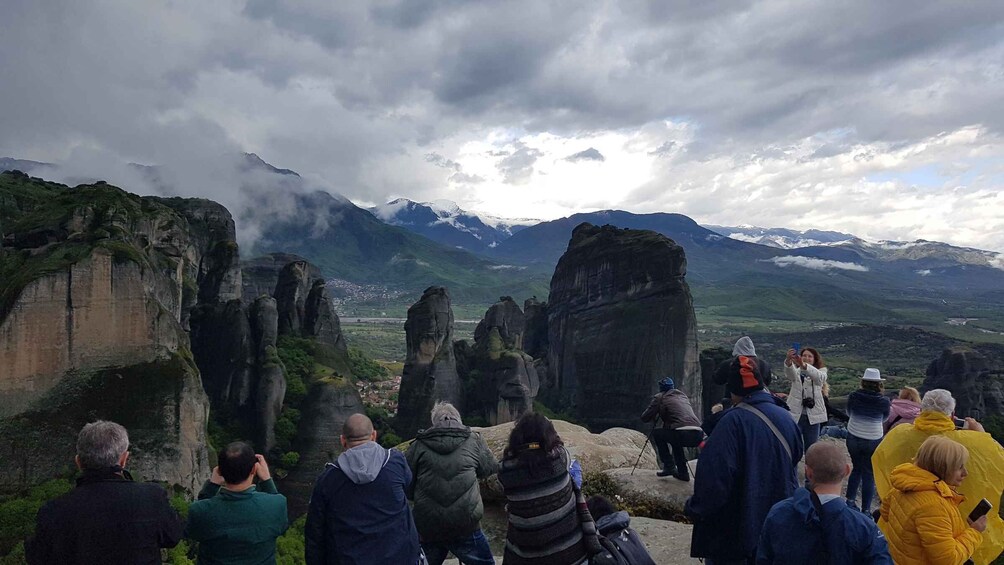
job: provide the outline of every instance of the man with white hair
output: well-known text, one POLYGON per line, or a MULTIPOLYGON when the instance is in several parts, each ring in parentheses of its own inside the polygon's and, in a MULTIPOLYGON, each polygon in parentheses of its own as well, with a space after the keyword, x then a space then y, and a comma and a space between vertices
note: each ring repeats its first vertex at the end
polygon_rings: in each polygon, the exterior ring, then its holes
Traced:
POLYGON ((25 543, 26 562, 33 565, 75 564, 161 564, 161 548, 175 547, 182 537, 182 522, 177 512, 170 506, 167 493, 159 484, 134 482, 125 467, 129 458, 129 440, 125 428, 115 422, 97 421, 85 425, 78 436, 76 464, 82 473, 74 490, 49 502, 38 511, 35 535, 25 543))
POLYGON ((498 472, 498 462, 480 435, 464 425, 455 406, 445 402, 437 402, 431 412, 432 428, 419 431, 416 438, 407 451, 406 458, 415 478, 408 496, 415 502, 413 511, 422 546, 430 565, 441 565, 450 551, 463 563, 471 565, 495 565, 488 542, 479 525, 484 512, 478 482, 498 472))
POLYGON ((933 435, 941 435, 964 445, 971 454, 966 467, 968 475, 957 490, 966 497, 958 509, 966 517, 984 497, 994 505, 994 510, 989 514, 987 528, 983 535, 983 541, 973 556, 973 560, 977 565, 991 563, 1004 549, 1004 523, 998 514, 998 507, 1004 487, 1004 448, 973 418, 965 418, 963 426, 958 429, 953 418, 956 403, 950 392, 943 389, 934 389, 927 392, 922 399, 921 412, 912 424, 901 424, 890 430, 871 457, 877 490, 882 500, 891 492, 890 474, 897 465, 912 461, 924 440, 933 435))

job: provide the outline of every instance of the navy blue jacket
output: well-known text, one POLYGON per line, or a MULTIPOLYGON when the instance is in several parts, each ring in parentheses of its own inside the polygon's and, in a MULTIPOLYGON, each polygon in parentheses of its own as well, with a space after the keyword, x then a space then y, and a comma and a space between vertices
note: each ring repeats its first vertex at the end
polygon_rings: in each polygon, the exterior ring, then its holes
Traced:
POLYGON ((316 482, 310 501, 305 529, 307 565, 369 565, 382 564, 409 565, 417 563, 420 553, 418 535, 405 494, 413 476, 403 454, 395 449, 386 450, 372 441, 348 450, 338 457, 338 464, 329 464, 316 482))
POLYGON ((699 456, 693 496, 686 503, 685 512, 694 522, 691 550, 692 557, 709 557, 719 559, 742 559, 754 556, 763 523, 773 504, 791 496, 798 486, 796 466, 803 453, 802 437, 794 420, 769 392, 759 391, 747 396, 743 401, 756 407, 768 417, 786 439, 792 453, 790 458, 773 432, 757 415, 740 408, 729 409, 716 426, 699 456))
POLYGON ((600 534, 610 541, 629 565, 656 565, 636 531, 630 528, 630 517, 626 511, 619 511, 596 519, 596 527, 600 534))
POLYGON ((829 554, 829 565, 892 564, 886 540, 871 517, 848 505, 843 496, 822 505, 822 517, 818 514, 811 500, 809 491, 799 487, 792 498, 777 503, 768 514, 757 551, 757 565, 798 565, 820 561, 821 550, 824 542, 829 554))

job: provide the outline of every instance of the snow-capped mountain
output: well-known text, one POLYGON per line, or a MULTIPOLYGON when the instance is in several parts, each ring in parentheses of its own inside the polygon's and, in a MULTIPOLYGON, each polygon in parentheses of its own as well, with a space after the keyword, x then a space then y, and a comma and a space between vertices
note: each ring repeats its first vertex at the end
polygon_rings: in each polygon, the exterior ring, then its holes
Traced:
POLYGON ((737 240, 784 249, 791 249, 839 244, 857 239, 854 235, 831 231, 815 230, 800 231, 781 228, 763 228, 749 225, 733 226, 726 226, 706 225, 704 227, 720 234, 737 240))
POLYGON ((909 264, 915 267, 915 273, 927 276, 940 270, 963 268, 967 266, 992 268, 1004 270, 1004 254, 991 251, 953 246, 949 244, 924 240, 905 241, 869 241, 850 234, 840 232, 817 230, 800 231, 781 228, 764 228, 753 226, 709 226, 705 227, 733 239, 793 251, 793 256, 813 257, 825 260, 840 260, 854 262, 849 264, 872 261, 909 264))
POLYGON ((538 220, 501 218, 464 210, 454 202, 445 200, 421 203, 402 198, 369 209, 378 218, 389 224, 403 227, 440 243, 474 252, 480 252, 494 247, 521 229, 539 222, 538 220))

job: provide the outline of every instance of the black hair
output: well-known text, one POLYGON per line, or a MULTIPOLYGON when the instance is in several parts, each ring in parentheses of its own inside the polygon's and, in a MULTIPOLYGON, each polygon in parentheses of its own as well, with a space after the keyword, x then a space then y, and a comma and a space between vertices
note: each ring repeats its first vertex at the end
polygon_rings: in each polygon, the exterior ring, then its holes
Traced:
POLYGON ((244 442, 232 442, 218 453, 218 465, 220 474, 228 484, 237 484, 246 480, 250 475, 257 461, 255 453, 251 446, 244 442))
POLYGON ((536 463, 546 457, 554 454, 564 444, 550 420, 541 414, 528 412, 518 419, 510 435, 508 444, 503 454, 503 458, 516 458, 530 467, 532 473, 536 463))
POLYGON ((608 499, 600 495, 594 495, 587 500, 587 506, 592 516, 595 520, 607 515, 614 514, 617 510, 608 499))

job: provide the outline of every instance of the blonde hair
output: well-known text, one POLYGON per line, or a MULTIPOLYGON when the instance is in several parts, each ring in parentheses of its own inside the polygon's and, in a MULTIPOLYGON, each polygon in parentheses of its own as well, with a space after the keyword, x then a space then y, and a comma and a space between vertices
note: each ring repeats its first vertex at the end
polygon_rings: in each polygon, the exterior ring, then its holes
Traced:
POLYGON ((824 381, 821 389, 822 391, 822 395, 828 398, 829 394, 830 387, 828 381, 824 381))
POLYGON ((921 398, 919 392, 916 388, 906 386, 900 389, 898 397, 901 399, 909 400, 918 404, 921 402, 921 398))
POLYGON ((934 435, 925 440, 919 449, 914 461, 915 465, 934 474, 943 480, 951 473, 963 467, 969 459, 969 451, 964 445, 942 436, 934 435))

